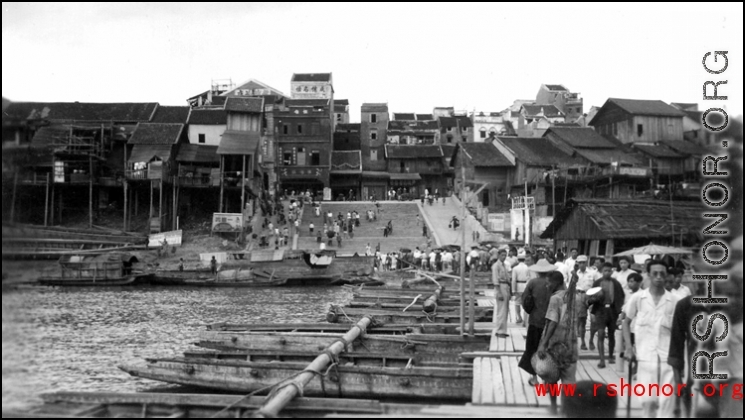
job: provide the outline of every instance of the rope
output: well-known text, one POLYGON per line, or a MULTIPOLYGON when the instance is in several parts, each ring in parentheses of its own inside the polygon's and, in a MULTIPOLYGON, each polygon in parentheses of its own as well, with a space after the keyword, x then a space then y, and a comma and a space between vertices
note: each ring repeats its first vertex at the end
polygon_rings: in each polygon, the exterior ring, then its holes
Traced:
POLYGON ((431 314, 432 316, 432 318, 430 318, 430 314, 426 313, 427 312, 422 311, 425 315, 426 319, 431 323, 435 323, 435 319, 437 315, 436 311, 435 311, 431 314))

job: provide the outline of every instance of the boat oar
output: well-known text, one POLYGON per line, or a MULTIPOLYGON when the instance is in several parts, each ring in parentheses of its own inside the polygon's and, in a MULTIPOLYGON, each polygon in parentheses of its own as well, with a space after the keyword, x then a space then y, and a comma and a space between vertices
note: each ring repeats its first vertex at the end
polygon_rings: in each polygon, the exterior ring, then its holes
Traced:
POLYGON ((279 385, 265 400, 261 407, 254 413, 254 417, 264 418, 268 417, 275 418, 286 405, 302 392, 305 386, 317 375, 321 375, 338 356, 341 352, 345 350, 348 343, 351 343, 361 335, 371 323, 371 317, 363 317, 339 340, 328 346, 324 352, 318 356, 299 374, 293 378, 279 385))

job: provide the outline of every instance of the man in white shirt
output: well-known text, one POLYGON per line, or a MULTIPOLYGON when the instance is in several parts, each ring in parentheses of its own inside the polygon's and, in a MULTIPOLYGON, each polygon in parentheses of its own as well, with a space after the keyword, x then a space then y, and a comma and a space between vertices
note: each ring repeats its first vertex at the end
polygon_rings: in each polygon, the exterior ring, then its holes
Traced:
MULTIPOLYGON (((594 281, 602 277, 600 273, 588 269, 588 257, 584 255, 579 255, 576 260, 578 266, 577 277, 578 275, 577 286, 577 291, 578 329, 577 335, 580 337, 582 350, 587 350, 585 339, 586 328, 587 326, 588 308, 586 292, 591 288, 594 281)), ((590 349, 593 350, 595 349, 594 343, 590 340, 590 349)))
POLYGON ((473 265, 477 265, 479 260, 479 251, 477 246, 472 246, 472 250, 467 254, 466 261, 467 269, 471 269, 475 270, 477 268, 475 267, 470 267, 473 265))
POLYGON ((505 266, 507 270, 511 272, 513 267, 519 263, 517 256, 517 252, 516 248, 513 247, 509 249, 508 255, 505 260, 505 266))
POLYGON ((431 250, 428 256, 430 270, 435 271, 436 271, 436 263, 435 265, 436 259, 436 254, 434 250, 431 250))
POLYGON ((570 275, 571 271, 564 262, 565 256, 560 250, 556 255, 556 261, 554 264, 559 272, 563 275, 565 284, 568 288, 569 281, 571 277, 570 275))
POLYGON ((691 290, 686 286, 682 284, 682 282, 684 271, 681 269, 673 268, 670 270, 673 277, 673 285, 670 291, 678 296, 679 300, 685 298, 692 294, 691 290))
POLYGON ((573 248, 570 250, 570 254, 569 256, 564 262, 566 266, 567 266, 570 273, 574 271, 574 267, 576 263, 578 256, 578 252, 577 248, 573 248))
POLYGON ((413 257, 414 261, 413 261, 415 265, 419 265, 421 260, 420 260, 422 256, 422 252, 420 251, 419 247, 416 247, 413 253, 413 257))
POLYGON ((630 263, 627 257, 621 257, 619 261, 619 270, 614 272, 611 276, 614 278, 621 284, 624 289, 625 293, 628 294, 627 279, 630 274, 634 272, 634 271, 630 269, 630 263))
POLYGON ((496 295, 495 307, 496 312, 495 316, 496 328, 495 336, 508 337, 507 330, 508 315, 510 300, 510 281, 509 274, 505 266, 505 260, 506 254, 503 250, 498 253, 498 260, 491 266, 492 276, 492 281, 495 287, 496 295))
POLYGON ((512 293, 515 297, 514 304, 519 305, 516 309, 516 314, 515 319, 518 324, 523 323, 524 319, 527 315, 522 308, 522 294, 524 291, 528 281, 533 277, 529 269, 529 265, 533 265, 532 256, 524 254, 518 254, 518 259, 519 263, 512 269, 511 278, 512 293))
MULTIPOLYGON (((672 384, 674 377, 672 368, 667 362, 670 343, 672 322, 676 303, 678 299, 676 295, 664 289, 668 269, 662 260, 651 260, 646 268, 650 276, 650 287, 638 293, 633 294, 625 310, 626 317, 624 321, 624 340, 626 344, 625 357, 630 360, 635 357, 638 362, 637 377, 637 383, 645 384, 647 388, 651 384, 672 384), (635 321, 635 346, 631 345, 631 321, 635 321)), ((661 394, 651 396, 647 394, 641 397, 644 417, 675 417, 674 412, 677 399, 661 394)))
POLYGON ((452 271, 453 255, 449 250, 446 250, 443 254, 442 258, 443 266, 443 271, 452 271))

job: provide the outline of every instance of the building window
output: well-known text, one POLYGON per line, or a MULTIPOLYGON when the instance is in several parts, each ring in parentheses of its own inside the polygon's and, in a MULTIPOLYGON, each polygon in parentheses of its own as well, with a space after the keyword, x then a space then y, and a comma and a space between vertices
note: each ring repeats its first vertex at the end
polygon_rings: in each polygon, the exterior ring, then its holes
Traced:
POLYGON ((373 149, 369 152, 371 153, 370 158, 371 161, 377 161, 378 159, 378 151, 374 149, 373 149))
POLYGON ((372 123, 376 123, 377 121, 377 115, 375 114, 371 114, 370 117, 370 122, 372 123))
POLYGON ((201 145, 202 144, 206 143, 206 138, 205 134, 200 133, 199 135, 198 133, 198 141, 201 145))
POLYGON ((400 161, 400 172, 402 173, 406 172, 405 162, 404 161, 400 161))
POLYGON ((377 140, 377 132, 376 130, 372 130, 370 133, 370 139, 373 140, 377 140))
POLYGON ((338 121, 336 122, 341 122, 342 120, 342 116, 341 114, 337 114, 336 120, 338 121))
POLYGON ((486 137, 486 129, 481 129, 480 132, 480 138, 485 139, 486 137))
POLYGON ((310 154, 310 165, 315 166, 320 166, 320 152, 316 150, 312 150, 310 154))
POLYGON ((643 134, 643 125, 641 124, 637 124, 637 133, 640 138, 643 134))
POLYGON ((303 124, 298 124, 297 127, 297 134, 303 134, 303 124))
POLYGON ((616 136, 617 136, 617 127, 618 123, 614 123, 613 126, 613 135, 616 136))
POLYGON ((284 124, 283 127, 283 134, 285 135, 289 134, 289 126, 286 124, 284 124))
POLYGON ((447 136, 447 141, 448 143, 452 143, 452 141, 453 137, 450 135, 447 136))
POLYGON ((292 164, 292 153, 286 152, 284 153, 283 154, 283 165, 288 166, 292 164))
POLYGON ((467 137, 465 136, 463 136, 462 139, 463 142, 467 142, 467 137))
POLYGON ((452 132, 452 127, 450 126, 448 126, 447 129, 448 132, 452 132))

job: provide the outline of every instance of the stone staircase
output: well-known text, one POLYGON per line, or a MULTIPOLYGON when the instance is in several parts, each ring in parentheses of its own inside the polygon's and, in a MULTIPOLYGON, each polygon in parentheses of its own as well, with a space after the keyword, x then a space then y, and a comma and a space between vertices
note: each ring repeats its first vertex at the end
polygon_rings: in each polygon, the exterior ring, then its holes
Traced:
MULTIPOLYGON (((382 253, 396 251, 403 247, 413 249, 418 246, 422 248, 426 246, 426 238, 422 236, 422 226, 423 220, 420 214, 420 222, 417 226, 416 216, 420 213, 416 202, 380 202, 380 211, 376 222, 367 222, 366 217, 367 210, 375 210, 375 206, 370 202, 325 202, 321 204, 321 217, 316 217, 312 207, 306 206, 303 211, 300 236, 298 242, 298 249, 319 249, 316 239, 316 233, 311 234, 308 227, 312 221, 316 230, 323 229, 323 214, 330 211, 336 216, 340 211, 346 218, 346 213, 356 210, 360 215, 360 226, 354 230, 354 238, 343 237, 342 246, 339 250, 334 239, 332 246, 327 249, 334 249, 342 255, 357 253, 361 255, 365 252, 365 248, 368 242, 373 250, 379 242, 382 253), (386 238, 383 237, 383 230, 390 219, 393 225, 393 234, 386 238)), ((325 242, 329 240, 324 236, 325 242)))

